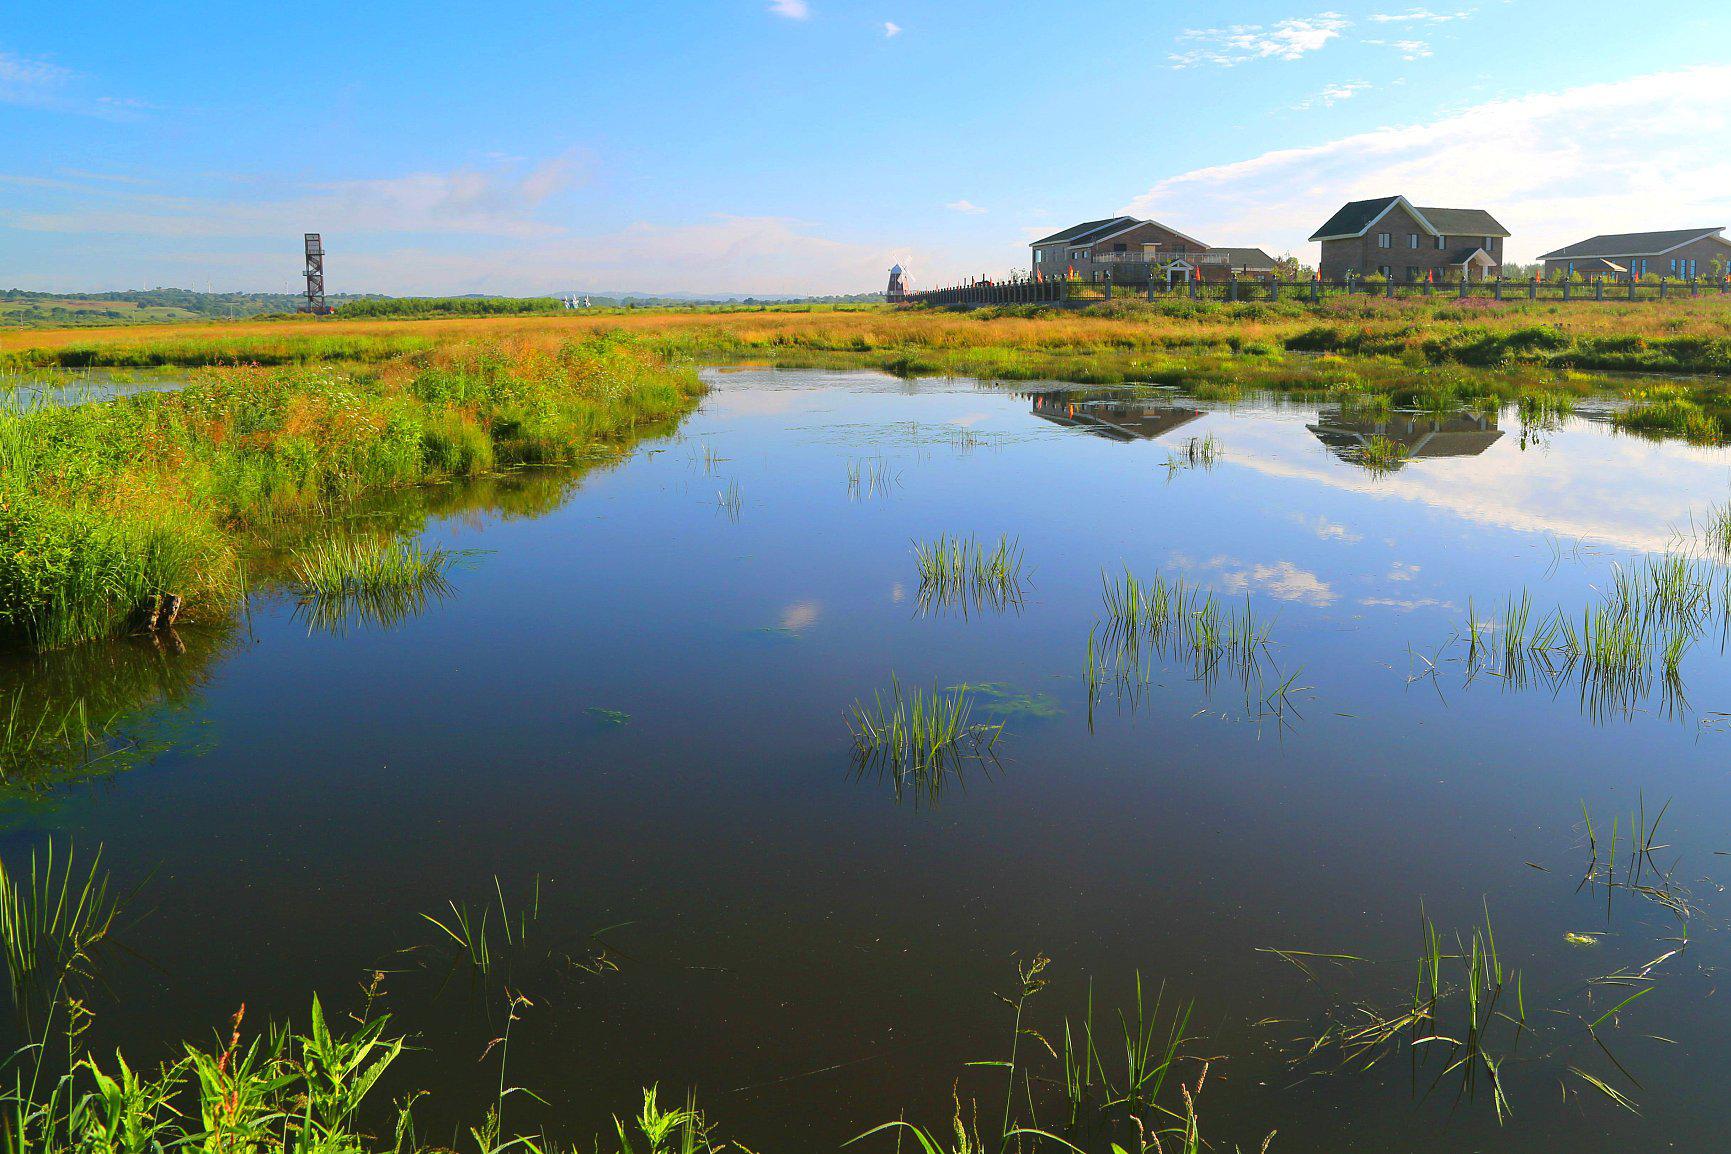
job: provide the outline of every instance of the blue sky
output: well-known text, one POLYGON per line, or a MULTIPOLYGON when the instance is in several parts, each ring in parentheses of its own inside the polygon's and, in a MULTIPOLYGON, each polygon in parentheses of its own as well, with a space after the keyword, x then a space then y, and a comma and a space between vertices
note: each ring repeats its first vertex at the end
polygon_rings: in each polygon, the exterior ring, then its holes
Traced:
POLYGON ((1511 231, 1515 260, 1597 232, 1731 223, 1731 6, 1720 0, 1656 0, 1638 8, 1605 0, 1492 0, 1440 5, 1282 0, 1217 4, 1127 0, 576 0, 488 5, 374 0, 345 5, 22 3, 0 25, 0 286, 72 290, 156 286, 293 291, 302 231, 325 233, 331 290, 413 293, 602 290, 782 293, 872 291, 897 259, 923 284, 1026 266, 1026 241, 1075 221, 1127 211, 1153 216, 1205 241, 1314 254, 1304 238, 1343 200, 1402 192, 1417 203, 1491 208, 1511 231))

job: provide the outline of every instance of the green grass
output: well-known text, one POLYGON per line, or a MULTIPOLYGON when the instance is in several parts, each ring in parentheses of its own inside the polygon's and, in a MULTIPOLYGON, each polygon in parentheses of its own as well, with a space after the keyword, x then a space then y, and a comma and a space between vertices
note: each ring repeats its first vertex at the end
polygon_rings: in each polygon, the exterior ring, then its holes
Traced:
MULTIPOLYGON (((143 394, 73 408, 34 404, 0 410, 0 630, 38 647, 57 646, 136 630, 161 596, 178 595, 192 618, 225 612, 242 592, 243 560, 269 539, 317 528, 334 510, 381 491, 519 466, 581 464, 616 452, 688 412, 702 389, 694 374, 613 335, 552 345, 453 344, 363 369, 321 367, 209 369, 180 392, 143 394)), ((316 545, 299 559, 303 576, 345 585, 337 570, 358 565, 382 583, 417 567, 417 559, 404 553, 344 557, 316 545)))
POLYGON ((417 542, 402 539, 332 538, 293 551, 292 571, 295 581, 306 595, 332 598, 406 590, 431 585, 444 587, 446 574, 459 556, 442 548, 425 549, 417 542))
POLYGON ((1612 414, 1611 421, 1617 428, 1656 437, 1668 436, 1681 438, 1696 444, 1718 445, 1725 440, 1725 427, 1720 415, 1709 411, 1702 403, 1687 396, 1679 388, 1668 390, 1646 390, 1645 399, 1637 399, 1627 407, 1612 414))
POLYGON ((1002 535, 994 542, 983 541, 971 535, 945 534, 928 541, 915 541, 912 545, 919 582, 918 601, 922 609, 955 605, 988 606, 999 609, 1020 604, 1025 591, 1024 560, 1018 541, 1002 535))
POLYGON ((857 773, 872 771, 889 778, 898 801, 910 793, 916 801, 938 802, 950 781, 960 781, 966 766, 987 764, 1002 733, 1002 723, 978 723, 973 720, 971 695, 963 687, 945 692, 908 689, 892 676, 889 693, 877 692, 870 703, 854 702, 847 721, 857 773))

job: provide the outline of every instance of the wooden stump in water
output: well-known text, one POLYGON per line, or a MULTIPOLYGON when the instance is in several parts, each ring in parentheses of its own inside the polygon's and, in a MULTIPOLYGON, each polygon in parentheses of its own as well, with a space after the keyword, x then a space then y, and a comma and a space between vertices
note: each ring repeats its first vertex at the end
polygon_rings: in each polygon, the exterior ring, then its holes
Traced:
POLYGON ((152 606, 147 615, 148 628, 153 631, 171 629, 176 622, 183 605, 183 600, 178 594, 167 593, 154 596, 152 606))

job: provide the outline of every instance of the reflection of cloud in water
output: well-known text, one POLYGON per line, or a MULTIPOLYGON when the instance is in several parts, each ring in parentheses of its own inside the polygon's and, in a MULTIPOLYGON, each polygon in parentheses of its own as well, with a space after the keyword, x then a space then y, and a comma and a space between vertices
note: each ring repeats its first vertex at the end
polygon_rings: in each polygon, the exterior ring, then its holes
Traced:
POLYGON ((908 595, 904 584, 898 581, 893 583, 891 587, 891 599, 893 603, 900 603, 904 601, 908 595))
POLYGON ((1723 450, 1704 449, 1673 442, 1661 444, 1618 435, 1578 420, 1554 437, 1545 451, 1521 451, 1516 438, 1505 438, 1480 456, 1418 462, 1381 479, 1328 458, 1319 463, 1314 443, 1301 423, 1269 421, 1265 413, 1232 425, 1233 462, 1271 477, 1306 482, 1374 498, 1417 502, 1481 524, 1524 532, 1549 533, 1566 539, 1589 538, 1639 551, 1662 552, 1674 543, 1674 529, 1683 525, 1690 510, 1724 497, 1731 460, 1723 450))
POLYGON ((1403 599, 1370 597, 1360 599, 1358 604, 1367 607, 1393 608, 1408 612, 1426 608, 1435 608, 1459 611, 1454 602, 1429 598, 1403 599))
POLYGON ((1288 560, 1271 563, 1243 563, 1232 558, 1217 556, 1205 562, 1197 562, 1180 556, 1174 559, 1182 567, 1214 572, 1217 576, 1214 583, 1227 593, 1240 594, 1255 591, 1278 600, 1301 603, 1315 607, 1325 607, 1338 600, 1338 595, 1329 583, 1313 572, 1301 568, 1288 560))
POLYGON ((1337 540, 1347 543, 1357 543, 1363 539, 1362 534, 1355 532, 1344 526, 1330 521, 1323 516, 1307 517, 1302 514, 1294 514, 1293 521, 1309 529, 1321 540, 1337 540))
POLYGON ((817 621, 821 612, 821 603, 813 600, 792 603, 783 609, 779 623, 780 628, 786 630, 799 630, 809 627, 817 621))

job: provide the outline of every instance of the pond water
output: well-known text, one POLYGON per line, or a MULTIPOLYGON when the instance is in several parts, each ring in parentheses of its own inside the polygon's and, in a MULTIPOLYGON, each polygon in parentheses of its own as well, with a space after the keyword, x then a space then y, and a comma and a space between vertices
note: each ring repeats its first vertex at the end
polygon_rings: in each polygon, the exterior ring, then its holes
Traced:
POLYGON ((190 369, 109 369, 105 368, 65 369, 46 368, 0 374, 0 404, 79 404, 139 393, 178 390, 188 382, 190 369))
MULTIPOLYGON (((1731 1124, 1714 1072, 1731 1063, 1731 998, 1715 994, 1731 949, 1723 930, 1731 834, 1731 673, 1713 622, 1667 678, 1611 685, 1577 667, 1523 672, 1468 657, 1467 615, 1498 616, 1514 592, 1580 616, 1624 569, 1678 546, 1731 479, 1726 452, 1622 436, 1589 411, 1530 427, 1515 414, 1368 417, 1326 405, 800 371, 715 371, 712 391, 679 431, 587 476, 536 473, 415 496, 426 541, 478 552, 451 575, 452 592, 387 627, 314 628, 289 594, 262 593, 233 625, 12 665, 0 676, 114 701, 150 754, 13 800, 6 852, 68 836, 144 889, 95 1018, 101 1040, 141 1057, 220 1027, 243 1001, 250 1021, 304 1015, 311 990, 347 1008, 377 968, 385 1007, 424 1041, 403 1067, 433 1136, 480 1115, 493 1091, 505 983, 533 999, 511 1036, 511 1080, 537 1092, 506 1125, 595 1134, 647 1084, 695 1089, 714 1120, 756 1150, 826 1149, 901 1114, 947 1131, 953 1080, 995 1125, 1003 1075, 966 1062, 1006 1057, 1017 959, 1053 958, 1026 1019, 1056 1045, 1091 993, 1103 1024, 1143 986, 1193 1008, 1187 1054, 1215 1058, 1199 1103, 1208 1136, 1281 1151, 1705 1149, 1731 1124), (1409 1008, 1427 915, 1454 953, 1488 914, 1508 986, 1476 1061, 1449 1073, 1445 1043, 1343 1053, 1340 1030, 1409 1008), (974 720, 1004 723, 993 758, 972 762, 935 797, 855 766, 848 710, 890 687, 973 687, 974 720), (1102 586, 1126 570, 1210 589, 1268 632, 1251 666, 1200 663, 1182 642, 1149 646, 1127 674, 1085 675, 1111 649, 1102 586), (1018 539, 1027 580, 1009 601, 923 599, 911 543, 947 533, 1018 539), (540 898, 515 970, 477 978, 424 916, 498 903, 494 882, 516 917, 540 898), (1406 446, 1389 468, 1367 468, 1363 448, 1377 435, 1406 446), (1488 1069, 1495 1065, 1511 1113, 1500 1122, 1488 1069), (1575 1070, 1629 1097, 1636 1116, 1575 1070)), ((1465 1037, 1465 983, 1446 977, 1434 1032, 1465 1037)))

